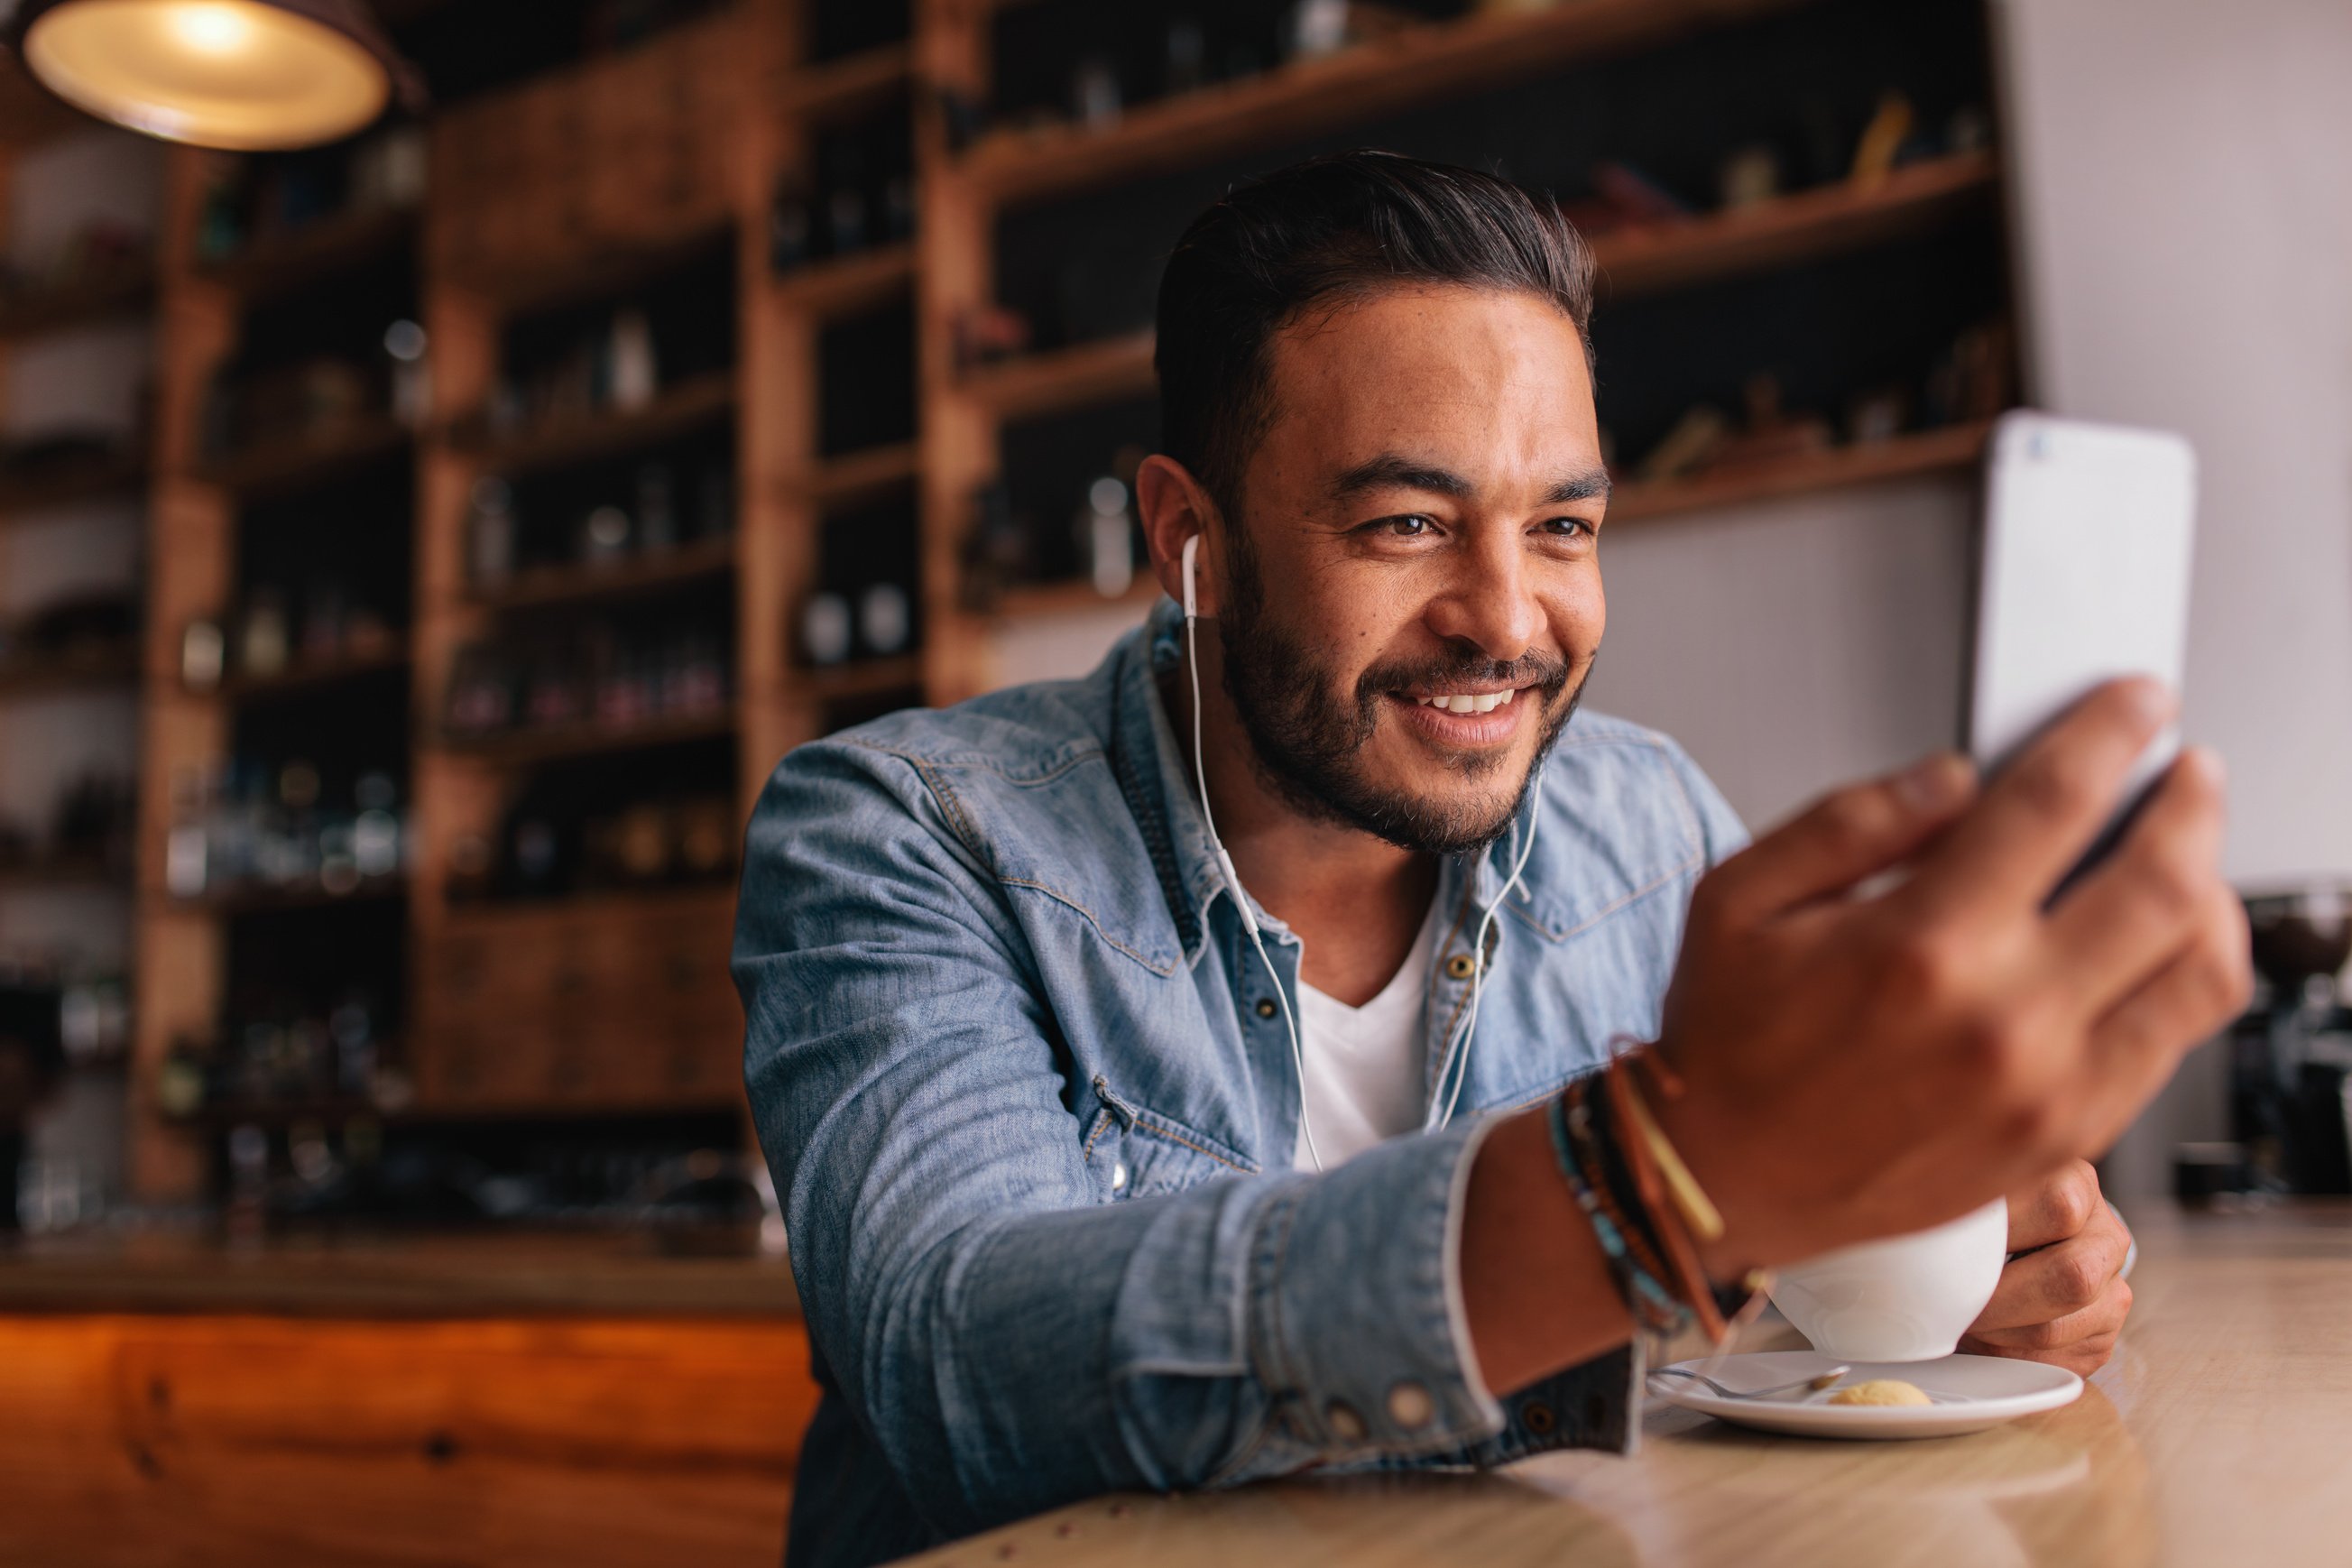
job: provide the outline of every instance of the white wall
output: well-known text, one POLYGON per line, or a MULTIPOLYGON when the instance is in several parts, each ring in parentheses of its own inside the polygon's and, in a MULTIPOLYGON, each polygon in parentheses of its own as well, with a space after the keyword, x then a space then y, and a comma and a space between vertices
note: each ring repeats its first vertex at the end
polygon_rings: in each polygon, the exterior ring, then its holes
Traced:
POLYGON ((2352 4, 2323 0, 2007 0, 2001 5, 2026 308, 2039 400, 2060 412, 2183 430, 2200 450, 2202 499, 2186 703, 2188 729, 2225 754, 2233 780, 2230 872, 2246 887, 2352 875, 2352 4))
MULTIPOLYGON (((2186 432, 2199 449, 2203 489, 2184 720, 2190 733, 2221 750, 2231 770, 2231 876, 2247 889, 2352 876, 2352 4, 2320 0, 2000 0, 2016 205, 2024 265, 2021 286, 2039 401, 2066 414, 2165 426, 2186 432)), ((2226 1135, 2225 1063, 2211 1048, 2196 1056, 2109 1162, 2109 1184, 2126 1194, 2161 1191, 2175 1141, 2226 1135)))
POLYGON ((1832 784, 1874 773, 1958 741, 1974 480, 1959 477, 1886 484, 1693 515, 1607 524, 1601 547, 1610 619, 1587 700, 1591 706, 1662 729, 1684 743, 1752 828, 1770 825, 1832 784))

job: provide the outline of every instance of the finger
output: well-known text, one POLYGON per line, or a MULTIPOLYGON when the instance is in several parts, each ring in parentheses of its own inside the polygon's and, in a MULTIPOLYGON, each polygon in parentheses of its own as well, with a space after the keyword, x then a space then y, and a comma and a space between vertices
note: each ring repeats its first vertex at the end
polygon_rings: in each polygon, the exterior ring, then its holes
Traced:
POLYGON ((1938 752, 1895 775, 1835 791, 1727 860, 1703 883, 1700 897, 1734 922, 1744 923, 1769 917, 1799 903, 1846 890, 1859 881, 1903 861, 1964 811, 1976 794, 1974 766, 1958 753, 1938 752))
POLYGON ((2118 1278, 2127 1246, 2117 1232, 2095 1226, 2080 1235, 2018 1257, 2006 1265, 1994 1295, 1970 1331, 1990 1335, 2064 1322, 2097 1310, 2118 1278))
POLYGON ((2058 1366, 2087 1378, 2109 1362, 2119 1342, 2119 1334, 2111 1332, 2095 1335, 2069 1344, 2047 1349, 2033 1349, 1988 1343, 1966 1336, 1960 1342, 1961 1352, 2031 1361, 2058 1366))
POLYGON ((2084 1113, 2070 1140, 2077 1152, 2105 1149, 2170 1077, 2182 1056, 2217 1033, 2243 1010, 2253 989, 2250 938, 2242 905, 2229 889, 2218 886, 2207 894, 2206 914, 2189 943, 2145 985, 2117 1005, 2093 1028, 2086 1067, 2091 1079, 2081 1097, 2084 1113))
POLYGON ((1971 1328, 1969 1337, 2006 1352, 2053 1352, 2098 1336, 2121 1332, 2134 1299, 2128 1282, 2115 1278, 2090 1305, 2046 1320, 1996 1328, 1971 1328))
POLYGON ((1937 915, 1990 908, 2038 908, 2111 817, 2129 771, 2175 710, 2172 697, 2161 685, 2144 677, 2106 682, 2070 708, 2026 746, 1985 787, 1980 803, 1930 851, 1904 893, 1937 915))
POLYGON ((2028 1189, 2011 1194, 2009 1201, 2009 1248, 2012 1254, 2021 1254, 2081 1235, 2104 1221, 2115 1223, 2102 1198, 2095 1169, 2085 1161, 2074 1158, 2028 1189))
POLYGON ((2200 749, 2185 752, 2166 773, 2146 808, 2131 825, 2115 855, 2064 894, 2049 919, 2048 957, 2095 1016, 2146 981, 2179 946, 2206 912, 2206 895, 2217 879, 2222 833, 2224 788, 2220 763, 2211 752, 2200 749))

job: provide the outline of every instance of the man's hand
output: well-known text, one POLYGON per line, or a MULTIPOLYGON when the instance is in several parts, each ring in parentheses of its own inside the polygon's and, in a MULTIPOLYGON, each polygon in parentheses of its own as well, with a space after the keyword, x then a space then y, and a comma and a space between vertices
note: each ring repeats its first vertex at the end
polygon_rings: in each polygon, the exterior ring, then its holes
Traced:
POLYGON ((2077 1161, 2009 1199, 2011 1259, 1990 1302, 1959 1345, 1963 1352, 2042 1361, 2087 1376, 2108 1361, 2132 1302, 2132 1290, 2121 1274, 2131 1243, 2129 1235, 2100 1194, 2096 1174, 2088 1163, 2077 1161))
POLYGON ((1665 1129, 1723 1211, 1730 1232, 1705 1260, 1719 1277, 1948 1220, 2105 1147, 2171 1074, 2181 1055, 2240 1011, 2252 985, 2244 912, 2218 870, 2224 807, 2219 760, 2190 748, 2172 765, 2110 857, 2053 900, 2053 893, 2116 808, 2133 764, 2174 710, 2153 681, 2105 685, 2055 722, 1981 789, 1963 759, 1945 755, 1898 777, 1843 789, 1717 868, 1697 888, 1657 1047, 1687 1089, 1658 1112, 1665 1129))

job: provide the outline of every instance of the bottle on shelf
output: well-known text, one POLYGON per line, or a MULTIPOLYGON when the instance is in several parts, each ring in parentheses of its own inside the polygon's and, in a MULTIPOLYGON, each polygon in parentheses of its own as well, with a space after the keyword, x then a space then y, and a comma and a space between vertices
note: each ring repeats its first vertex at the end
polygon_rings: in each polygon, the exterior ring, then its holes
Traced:
POLYGON ((504 584, 516 568, 517 527, 511 488, 504 479, 487 474, 477 479, 471 489, 467 530, 468 574, 474 587, 488 591, 504 584))
POLYGON ((319 769, 299 758, 271 770, 249 762, 230 764, 211 776, 194 769, 180 769, 173 780, 165 867, 165 890, 176 899, 192 900, 257 889, 292 895, 309 892, 340 898, 404 871, 410 834, 402 815, 398 787, 389 772, 372 770, 360 773, 349 801, 326 798, 319 769))

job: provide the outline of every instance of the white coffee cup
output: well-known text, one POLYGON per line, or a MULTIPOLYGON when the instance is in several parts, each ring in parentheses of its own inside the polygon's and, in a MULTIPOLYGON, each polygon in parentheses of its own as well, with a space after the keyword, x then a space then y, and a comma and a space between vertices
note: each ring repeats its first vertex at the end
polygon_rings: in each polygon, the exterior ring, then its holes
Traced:
POLYGON ((1928 1230, 1859 1244, 1777 1271, 1770 1298, 1786 1318, 1823 1354, 1849 1362, 1916 1362, 1948 1356, 1992 1297, 2007 1257, 2007 1203, 1998 1199, 1959 1218, 1928 1230))

